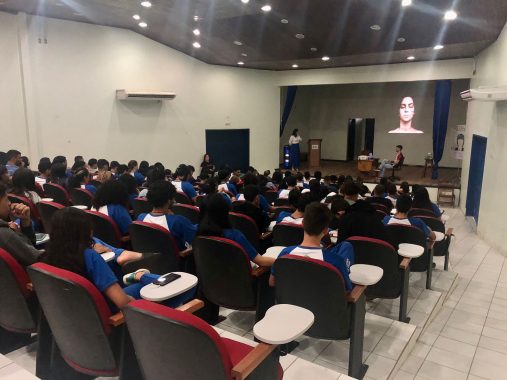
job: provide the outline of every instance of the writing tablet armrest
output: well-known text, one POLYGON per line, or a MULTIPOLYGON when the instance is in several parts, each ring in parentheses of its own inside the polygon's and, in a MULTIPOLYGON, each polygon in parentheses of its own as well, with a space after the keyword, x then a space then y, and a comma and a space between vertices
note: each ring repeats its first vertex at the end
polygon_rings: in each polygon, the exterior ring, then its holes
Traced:
POLYGON ((252 270, 252 276, 256 277, 260 277, 263 274, 269 271, 270 269, 270 267, 269 267, 262 266, 252 270))
POLYGON ((260 236, 260 240, 265 240, 271 237, 272 236, 272 232, 264 232, 266 233, 262 233, 260 236))
POLYGON ((232 377, 236 380, 243 380, 253 372, 278 346, 276 345, 272 345, 261 342, 235 366, 232 370, 232 377))
POLYGON ((115 327, 122 325, 125 321, 124 316, 122 312, 119 312, 109 317, 109 324, 115 327))
POLYGON ((367 286, 363 285, 356 285, 352 290, 347 296, 346 298, 348 303, 356 303, 366 290, 367 286))
POLYGON ((404 258, 401 262, 399 267, 401 268, 399 269, 405 270, 409 267, 411 259, 412 258, 404 258))
POLYGON ((451 227, 449 229, 448 227, 446 234, 444 235, 451 237, 449 236, 454 236, 453 232, 454 230, 455 229, 451 227))
POLYGON ((194 299, 182 305, 175 309, 177 310, 192 313, 196 312, 204 307, 204 302, 198 299, 194 299))
POLYGON ((179 252, 179 256, 183 258, 188 256, 192 254, 193 253, 193 249, 192 248, 188 248, 184 250, 179 252))

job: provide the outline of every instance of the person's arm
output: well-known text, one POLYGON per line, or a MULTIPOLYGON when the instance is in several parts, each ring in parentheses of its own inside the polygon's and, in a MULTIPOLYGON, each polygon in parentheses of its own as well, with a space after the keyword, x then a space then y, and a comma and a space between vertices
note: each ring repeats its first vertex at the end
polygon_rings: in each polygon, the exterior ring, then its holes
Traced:
POLYGON ((116 217, 114 218, 119 228, 122 235, 124 235, 128 234, 128 229, 131 223, 132 223, 132 219, 126 208, 122 206, 115 206, 115 211, 116 217))
POLYGON ((30 215, 30 208, 22 203, 15 203, 11 205, 11 216, 15 219, 20 218, 20 232, 34 245, 36 241, 35 234, 33 229, 32 222, 30 215))
POLYGON ((41 255, 42 257, 42 252, 36 249, 26 237, 17 233, 13 231, 8 228, 3 228, 0 236, 4 242, 4 247, 18 262, 24 266, 28 266, 33 264, 40 260, 41 255))
POLYGON ((127 295, 117 282, 107 288, 104 292, 108 299, 119 309, 121 309, 134 299, 130 296, 127 295))

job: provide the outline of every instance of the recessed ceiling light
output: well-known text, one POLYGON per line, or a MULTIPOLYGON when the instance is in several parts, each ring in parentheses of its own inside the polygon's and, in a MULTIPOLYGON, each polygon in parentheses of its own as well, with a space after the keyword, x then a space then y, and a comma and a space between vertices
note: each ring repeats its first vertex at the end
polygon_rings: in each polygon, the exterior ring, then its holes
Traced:
POLYGON ((142 28, 146 28, 148 26, 146 22, 140 22, 138 25, 142 28))
POLYGON ((375 25, 371 25, 370 28, 370 29, 375 31, 379 31, 381 30, 381 26, 377 24, 373 24, 375 25))
POLYGON ((404 7, 412 5, 412 0, 402 0, 401 6, 402 5, 404 7))
POLYGON ((407 57, 407 60, 414 60, 415 58, 415 56, 411 56, 407 57))
POLYGON ((242 3, 246 4, 249 3, 249 0, 241 0, 242 2, 242 3))
POLYGON ((269 5, 265 5, 261 7, 261 10, 265 12, 268 12, 272 10, 272 7, 269 5))
POLYGON ((406 41, 406 39, 402 37, 401 37, 397 39, 397 42, 402 43, 406 41))
POLYGON ((200 30, 198 29, 194 29, 193 32, 194 35, 199 36, 200 34, 200 30))
POLYGON ((192 44, 194 48, 200 48, 201 46, 201 44, 200 43, 196 41, 197 42, 195 42, 192 44))
POLYGON ((451 21, 456 19, 457 18, 457 14, 456 12, 452 10, 449 10, 445 12, 444 19, 447 20, 451 21))
POLYGON ((247 57, 247 54, 245 53, 241 53, 241 56, 246 57, 247 57))
POLYGON ((139 20, 140 20, 140 16, 137 14, 136 14, 132 16, 134 18, 132 19, 139 20))
POLYGON ((150 8, 152 5, 153 4, 149 1, 142 1, 141 4, 143 7, 150 8))
POLYGON ((292 68, 298 68, 299 67, 298 64, 294 64, 293 63, 292 68))
POLYGON ((281 23, 286 24, 288 24, 289 21, 286 19, 281 19, 281 23))
POLYGON ((315 52, 319 50, 315 47, 313 47, 309 49, 313 52, 315 52))
POLYGON ((329 61, 330 59, 330 57, 328 56, 323 56, 321 59, 324 61, 329 61))
POLYGON ((236 64, 240 65, 244 65, 244 62, 242 61, 240 61, 236 64))
POLYGON ((300 33, 299 33, 294 36, 298 39, 304 39, 305 37, 305 35, 300 33))
POLYGON ((242 46, 244 44, 240 41, 237 41, 237 40, 233 42, 234 44, 238 46, 242 46))
POLYGON ((193 21, 197 21, 196 22, 200 20, 200 17, 196 15, 194 15, 193 19, 195 20, 193 21))
POLYGON ((436 45, 435 47, 434 45, 434 50, 440 50, 444 48, 444 46, 442 45, 436 45))

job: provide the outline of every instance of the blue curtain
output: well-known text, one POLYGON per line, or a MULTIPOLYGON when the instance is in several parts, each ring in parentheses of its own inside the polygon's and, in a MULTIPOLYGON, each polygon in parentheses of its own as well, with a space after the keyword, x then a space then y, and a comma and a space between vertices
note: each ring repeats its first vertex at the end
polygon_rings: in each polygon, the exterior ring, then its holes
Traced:
POLYGON ((284 109, 282 117, 280 124, 280 138, 282 135, 289 118, 290 114, 292 110, 296 95, 298 87, 299 86, 290 86, 287 88, 287 92, 284 109))
POLYGON ((441 81, 437 81, 435 91, 434 115, 433 118, 433 161, 434 161, 432 173, 432 179, 438 179, 438 165, 442 157, 444 151, 448 120, 452 85, 450 80, 443 80, 441 81))

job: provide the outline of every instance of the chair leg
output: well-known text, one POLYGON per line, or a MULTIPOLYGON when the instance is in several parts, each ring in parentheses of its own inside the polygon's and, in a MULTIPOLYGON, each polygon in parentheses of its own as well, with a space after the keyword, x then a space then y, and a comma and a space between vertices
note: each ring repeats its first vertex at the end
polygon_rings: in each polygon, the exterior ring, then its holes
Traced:
POLYGON ((126 325, 123 324, 121 334, 122 334, 121 341, 121 348, 119 368, 119 378, 122 380, 129 380, 142 379, 143 377, 136 357, 135 352, 134 346, 126 325))
POLYGON ((427 277, 426 282, 426 289, 431 290, 432 277, 433 265, 433 248, 429 250, 428 257, 427 277))
POLYGON ((275 304, 275 288, 269 286, 269 280, 270 272, 266 272, 260 276, 257 280, 257 304, 256 311, 255 322, 257 322, 264 318, 266 311, 275 304))
POLYGON ((449 259, 449 251, 447 250, 445 255, 444 264, 444 270, 447 271, 448 271, 449 259))
POLYGON ((31 333, 22 334, 24 333, 19 333, 11 332, 0 327, 0 354, 6 354, 10 352, 14 351, 22 347, 26 346, 35 341, 31 337, 31 333))
POLYGON ((410 323, 410 319, 407 315, 408 292, 410 270, 410 266, 406 270, 402 271, 402 287, 400 297, 399 322, 410 323))
POLYGON ((38 342, 36 358, 36 377, 43 379, 48 379, 50 376, 52 354, 53 344, 53 339, 51 331, 48 323, 41 310, 39 317, 38 330, 38 342))
POLYGON ((364 339, 365 309, 366 298, 364 293, 357 302, 352 305, 351 318, 351 331, 349 353, 348 375, 354 378, 363 379, 363 378, 368 368, 367 364, 363 364, 363 343, 364 339))

